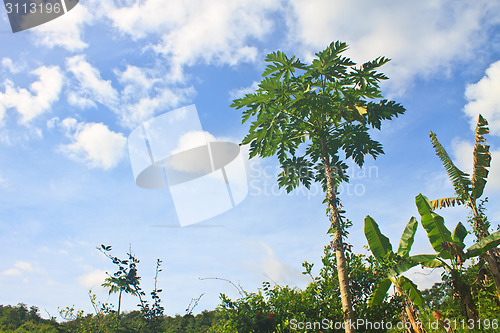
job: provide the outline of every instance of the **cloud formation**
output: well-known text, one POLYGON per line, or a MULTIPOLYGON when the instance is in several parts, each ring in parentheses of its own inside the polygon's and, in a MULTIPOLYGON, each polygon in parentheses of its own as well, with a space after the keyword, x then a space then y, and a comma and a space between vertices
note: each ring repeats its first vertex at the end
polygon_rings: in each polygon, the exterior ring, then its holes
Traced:
POLYGON ((1 59, 1 66, 9 70, 11 73, 15 74, 21 72, 24 68, 25 66, 21 64, 13 62, 11 58, 5 57, 1 59))
POLYGON ((500 61, 497 61, 489 66, 485 73, 485 75, 481 80, 474 84, 467 85, 465 96, 468 102, 464 108, 464 111, 470 119, 471 128, 474 129, 476 125, 479 113, 489 121, 491 133, 494 135, 500 135, 500 61))
MULTIPOLYGON (((473 157, 472 155, 474 146, 473 142, 468 141, 459 139, 455 139, 452 143, 452 147, 451 151, 453 159, 457 166, 463 171, 471 175, 473 170, 473 157)), ((489 168, 488 181, 485 190, 488 191, 496 190, 500 189, 500 169, 498 166, 500 162, 500 150, 492 150, 491 152, 492 158, 491 163, 491 167, 489 168)))
POLYGON ((77 280, 80 285, 88 289, 93 289, 98 288, 102 289, 101 285, 108 276, 107 275, 105 271, 96 269, 94 270, 93 270, 88 273, 78 277, 77 280))
POLYGON ((26 280, 25 273, 30 273, 35 271, 35 270, 32 264, 28 262, 21 261, 17 261, 12 267, 0 272, 0 275, 7 277, 13 277, 20 278, 24 277, 24 280, 26 280))
POLYGON ((67 13, 53 20, 29 30, 33 35, 33 39, 36 44, 42 45, 50 48, 61 47, 71 52, 80 51, 86 48, 89 45, 83 41, 83 35, 85 26, 92 23, 93 18, 85 5, 84 6, 80 0, 79 4, 67 13))
POLYGON ((191 86, 176 85, 172 83, 161 66, 154 66, 150 68, 127 65, 123 71, 114 70, 118 80, 123 87, 121 91, 119 108, 115 108, 115 111, 118 115, 122 126, 129 128, 133 128, 144 121, 149 119, 154 116, 156 112, 163 111, 174 108, 187 101, 191 97, 195 95, 195 89, 191 86))
POLYGON ((387 82, 393 92, 402 93, 407 85, 417 76, 424 77, 431 75, 447 73, 453 63, 469 59, 476 56, 474 52, 489 42, 484 32, 486 28, 499 23, 500 3, 484 0, 476 1, 426 0, 415 2, 388 0, 382 2, 364 1, 343 2, 324 0, 292 0, 290 4, 291 8, 287 20, 290 30, 289 39, 300 46, 303 54, 310 55, 322 49, 331 42, 337 40, 346 41, 350 47, 349 53, 355 61, 362 62, 383 55, 394 60, 383 69, 391 79, 387 82))
POLYGON ((18 123, 26 124, 36 117, 49 110, 53 104, 58 100, 63 84, 63 75, 58 66, 41 66, 30 73, 39 77, 39 79, 31 84, 29 90, 15 87, 13 82, 8 79, 4 81, 5 93, 0 92, 0 123, 4 118, 6 113, 6 109, 14 107, 21 117, 18 123))
POLYGON ((252 44, 254 40, 260 40, 272 31, 273 23, 272 14, 280 9, 281 0, 200 0, 190 1, 174 0, 166 2, 161 0, 147 0, 143 2, 135 2, 127 6, 118 7, 108 13, 114 28, 136 40, 150 36, 159 37, 160 41, 151 46, 154 51, 164 56, 169 60, 171 67, 171 77, 180 81, 184 80, 183 66, 192 65, 198 62, 234 65, 243 62, 255 60, 259 50, 252 44))
POLYGON ((78 86, 68 96, 68 102, 73 105, 83 108, 91 106, 96 107, 96 102, 112 108, 117 106, 118 98, 118 93, 112 86, 110 80, 102 80, 99 70, 86 61, 84 55, 79 55, 66 59, 66 66, 69 72, 71 72, 78 82, 78 86))
POLYGON ((307 277, 301 273, 299 269, 297 269, 285 263, 278 259, 273 249, 265 242, 259 242, 254 245, 254 249, 259 251, 261 253, 259 262, 252 262, 248 263, 249 268, 256 273, 257 276, 262 276, 262 274, 273 281, 285 284, 295 284, 298 282, 305 282, 309 281, 307 277))
POLYGON ((70 158, 83 163, 92 168, 110 169, 116 166, 122 160, 125 155, 125 151, 126 139, 122 133, 118 133, 111 130, 105 125, 101 123, 88 123, 78 122, 73 118, 66 118, 58 125, 65 130, 72 143, 63 145, 59 148, 70 158))

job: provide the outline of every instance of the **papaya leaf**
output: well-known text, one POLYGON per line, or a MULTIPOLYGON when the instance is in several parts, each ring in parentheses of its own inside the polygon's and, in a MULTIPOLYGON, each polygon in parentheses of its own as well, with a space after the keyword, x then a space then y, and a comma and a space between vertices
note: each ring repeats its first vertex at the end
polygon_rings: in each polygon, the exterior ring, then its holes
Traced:
POLYGON ((418 222, 416 218, 415 217, 411 217, 410 221, 409 221, 404 230, 400 241, 398 249, 397 254, 403 257, 408 257, 412 246, 414 241, 414 237, 418 226, 418 222))
POLYGON ((451 254, 443 249, 442 242, 452 242, 452 238, 451 233, 446 227, 443 218, 439 215, 433 212, 430 204, 427 198, 420 193, 416 198, 416 203, 419 213, 421 216, 421 221, 422 225, 426 231, 430 242, 435 251, 440 254, 443 259, 451 259, 451 254))
POLYGON ((388 238, 381 233, 377 223, 370 216, 366 216, 365 221, 364 230, 365 236, 367 240, 371 251, 375 257, 380 260, 385 257, 387 253, 392 252, 392 246, 388 238))

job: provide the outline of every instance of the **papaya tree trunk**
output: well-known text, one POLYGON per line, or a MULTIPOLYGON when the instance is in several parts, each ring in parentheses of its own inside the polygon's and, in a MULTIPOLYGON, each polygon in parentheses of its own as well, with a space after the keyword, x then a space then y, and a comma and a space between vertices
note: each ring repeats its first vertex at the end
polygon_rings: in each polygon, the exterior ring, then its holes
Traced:
POLYGON ((342 234, 342 230, 340 212, 339 213, 341 207, 338 199, 336 195, 337 186, 333 178, 332 170, 328 158, 324 153, 323 159, 327 183, 327 191, 326 195, 329 212, 329 219, 334 232, 334 239, 333 243, 336 256, 337 270, 342 304, 342 308, 344 315, 345 332, 351 333, 355 333, 356 331, 354 327, 355 320, 354 311, 352 306, 351 295, 349 287, 349 281, 342 234))

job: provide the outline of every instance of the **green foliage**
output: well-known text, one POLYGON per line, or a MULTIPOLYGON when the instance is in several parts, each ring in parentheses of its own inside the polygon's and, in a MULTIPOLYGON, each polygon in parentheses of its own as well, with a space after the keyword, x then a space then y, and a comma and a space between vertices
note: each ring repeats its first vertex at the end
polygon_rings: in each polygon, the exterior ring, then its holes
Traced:
POLYGON ((469 258, 472 257, 479 256, 483 254, 493 248, 497 247, 500 243, 500 231, 498 231, 486 237, 467 249, 467 253, 466 254, 469 258))
POLYGON ((459 222, 453 232, 452 237, 453 242, 458 245, 461 249, 465 248, 464 240, 468 233, 466 229, 461 222, 459 222))
MULTIPOLYGON (((297 332, 294 323, 303 322, 320 322, 325 319, 334 323, 340 323, 344 321, 340 299, 340 294, 335 255, 329 245, 326 249, 322 261, 323 265, 318 276, 304 289, 276 285, 272 286, 269 282, 265 282, 262 288, 255 293, 249 293, 245 296, 234 301, 221 294, 221 303, 217 312, 217 324, 208 332, 229 332, 234 333, 257 332, 297 332)), ((369 297, 386 274, 383 268, 379 266, 374 258, 348 253, 348 272, 352 281, 351 290, 353 306, 356 310, 356 316, 373 322, 382 320, 389 321, 395 324, 397 320, 397 315, 401 310, 402 305, 400 297, 389 297, 386 302, 378 305, 368 305, 369 297)), ((312 264, 304 263, 305 270, 304 274, 311 274, 312 264)), ((365 328, 360 327, 358 332, 371 332, 365 328)), ((319 332, 323 331, 318 329, 309 332, 319 332)))
POLYGON ((450 253, 443 248, 443 243, 453 243, 451 232, 446 227, 444 223, 444 219, 440 216, 432 211, 432 207, 427 198, 420 194, 415 199, 418 210, 421 217, 421 221, 422 225, 426 231, 430 242, 434 250, 441 256, 446 259, 452 258, 451 257, 450 253))
POLYGON ((365 220, 364 232, 372 253, 377 259, 381 260, 390 252, 392 252, 392 246, 389 240, 386 236, 381 233, 377 223, 368 215, 365 220))
POLYGON ((410 280, 404 276, 400 276, 395 279, 396 283, 400 286, 403 291, 414 304, 420 307, 424 306, 423 305, 423 299, 420 292, 415 284, 410 280))
POLYGON ((61 332, 59 325, 55 320, 48 320, 42 319, 39 315, 39 310, 36 306, 32 306, 28 309, 26 304, 20 303, 16 306, 6 306, 0 305, 0 332, 13 333, 35 332, 48 333, 56 333, 61 332))
POLYGON ((495 232, 484 238, 464 251, 463 250, 465 246, 463 242, 467 234, 465 227, 459 221, 452 235, 445 225, 444 220, 441 216, 432 211, 432 207, 428 199, 420 193, 415 199, 421 219, 421 222, 427 233, 430 242, 434 249, 438 254, 439 258, 444 259, 450 259, 452 264, 452 269, 457 269, 458 266, 462 266, 465 260, 482 255, 491 249, 500 245, 500 231, 495 232))
POLYGON ((370 304, 379 304, 384 300, 391 285, 394 284, 402 294, 401 296, 406 296, 412 302, 418 306, 423 306, 423 302, 420 293, 415 284, 401 274, 420 263, 433 260, 436 256, 430 256, 424 255, 417 257, 409 255, 418 224, 416 219, 412 217, 406 226, 401 238, 397 254, 393 253, 391 244, 389 239, 381 233, 378 225, 372 217, 368 216, 365 219, 364 231, 370 250, 381 267, 386 267, 386 278, 380 281, 370 299, 370 304))
POLYGON ((294 56, 290 58, 280 51, 269 54, 265 60, 268 64, 263 74, 264 79, 260 83, 256 92, 239 99, 234 100, 231 106, 237 109, 243 109, 242 116, 243 123, 252 119, 248 135, 243 139, 242 144, 250 144, 250 157, 258 156, 265 157, 277 155, 282 168, 278 181, 280 187, 285 187, 288 193, 301 184, 309 188, 313 181, 319 181, 325 185, 324 162, 325 157, 334 169, 334 176, 337 182, 348 180, 345 170, 347 166, 341 157, 351 158, 359 166, 363 165, 365 155, 377 156, 383 152, 381 144, 371 138, 368 131, 369 127, 380 129, 382 120, 392 118, 404 113, 404 108, 395 102, 384 100, 373 102, 369 100, 382 98, 379 82, 388 78, 376 70, 390 60, 383 56, 358 66, 348 58, 341 56, 348 47, 346 43, 338 41, 330 44, 324 51, 316 53, 316 58, 308 65, 302 62, 294 56), (299 155, 298 150, 301 144, 306 144, 303 156, 299 155))
MULTIPOLYGON (((491 274, 484 266, 484 262, 480 261, 468 266, 463 272, 463 277, 466 283, 472 286, 472 294, 474 302, 477 306, 479 315, 479 319, 482 324, 482 328, 476 328, 473 332, 498 332, 500 325, 500 303, 495 296, 496 293, 491 274)), ((467 332, 467 330, 462 328, 462 322, 467 323, 467 319, 462 312, 462 305, 454 290, 452 281, 445 275, 442 282, 436 283, 430 288, 422 291, 423 298, 429 306, 431 310, 440 310, 445 320, 452 327, 458 327, 457 332, 467 332)), ((432 321, 434 320, 429 313, 427 320, 432 321)), ((439 330, 429 330, 429 332, 443 332, 439 330)))
POLYGON ((486 181, 489 171, 485 168, 490 167, 491 157, 489 150, 489 146, 483 136, 485 134, 489 133, 488 123, 485 118, 479 115, 475 131, 475 144, 473 152, 473 172, 471 180, 472 182, 472 196, 477 199, 481 197, 487 180, 486 181))
POLYGON ((402 234, 398 249, 397 254, 402 257, 408 257, 410 251, 413 244, 416 231, 418 226, 418 222, 416 218, 415 217, 411 217, 402 234))
POLYGON ((149 322, 140 311, 133 311, 128 313, 124 313, 117 321, 116 313, 101 314, 95 315, 89 314, 85 315, 83 312, 79 311, 77 317, 60 325, 60 332, 71 332, 80 333, 87 332, 92 333, 96 332, 115 333, 127 333, 131 332, 148 333, 156 333, 160 332, 165 333, 206 333, 213 324, 215 315, 214 311, 205 311, 195 316, 190 314, 182 316, 178 315, 174 317, 163 316, 159 318, 155 327, 152 327, 149 322))
POLYGON ((382 145, 370 137, 369 128, 380 129, 382 120, 391 119, 405 112, 404 108, 395 102, 383 100, 379 82, 388 78, 383 73, 377 73, 377 69, 387 63, 389 59, 380 57, 358 66, 350 59, 342 55, 348 48, 346 43, 338 41, 330 44, 324 51, 316 53, 312 63, 308 65, 293 57, 289 58, 281 51, 270 53, 265 60, 268 64, 256 92, 235 100, 230 106, 242 110, 242 123, 252 119, 248 133, 241 143, 250 145, 250 158, 257 156, 264 157, 277 156, 282 170, 278 177, 278 185, 289 192, 302 185, 309 189, 313 182, 320 182, 324 192, 331 224, 328 232, 334 234, 335 246, 339 254, 338 275, 342 285, 342 302, 347 324, 355 319, 349 290, 345 259, 340 202, 337 197, 337 187, 341 182, 348 181, 346 160, 351 159, 360 167, 364 164, 365 155, 370 155, 374 158, 383 153, 382 145))
POLYGON ((117 315, 120 315, 121 292, 128 293, 138 297, 140 302, 139 306, 144 317, 148 322, 151 327, 156 328, 158 324, 158 318, 163 315, 164 309, 161 305, 161 300, 158 294, 163 291, 157 287, 158 274, 162 271, 161 266, 162 261, 158 258, 156 264, 155 285, 153 290, 150 294, 153 301, 152 305, 144 298, 146 294, 140 286, 140 281, 141 277, 137 274, 137 265, 140 261, 133 255, 131 250, 127 253, 128 259, 126 260, 110 255, 111 246, 101 245, 98 249, 116 265, 118 266, 118 271, 111 275, 107 273, 109 277, 105 281, 102 286, 110 288, 109 293, 118 292, 120 293, 118 312, 117 315))
POLYGON ((468 199, 468 194, 471 190, 472 184, 468 174, 462 171, 456 167, 452 160, 446 151, 438 140, 436 135, 432 131, 430 134, 431 142, 435 150, 436 154, 441 160, 446 171, 453 184, 456 193, 459 199, 464 202, 468 199))
POLYGON ((475 143, 473 151, 473 172, 471 177, 457 168, 438 140, 435 134, 431 132, 430 138, 437 155, 441 160, 453 184, 457 197, 445 198, 430 201, 432 209, 448 207, 465 204, 470 208, 473 215, 472 222, 472 226, 475 234, 478 241, 491 234, 489 230, 490 225, 484 213, 484 203, 487 199, 478 202, 482 195, 487 181, 488 172, 491 162, 491 154, 489 150, 489 146, 484 137, 484 135, 489 133, 488 123, 485 118, 479 115, 475 131, 475 143))
POLYGON ((445 225, 443 218, 432 211, 432 207, 427 198, 420 194, 415 198, 421 219, 422 224, 427 232, 429 240, 436 251, 438 256, 438 260, 442 262, 444 267, 448 272, 443 276, 451 282, 451 286, 457 298, 463 307, 463 314, 468 320, 475 321, 479 319, 478 315, 477 304, 474 300, 471 291, 473 285, 465 279, 464 266, 466 260, 483 255, 500 244, 500 230, 482 239, 464 251, 464 239, 467 234, 464 226, 459 222, 452 235, 445 225), (449 263, 444 262, 449 258, 449 263))
POLYGON ((39 315, 39 311, 37 307, 33 306, 28 309, 25 304, 20 303, 16 306, 8 306, 0 305, 0 332, 7 333, 23 333, 27 332, 46 333, 126 333, 134 332, 143 333, 202 333, 207 332, 214 323, 215 315, 215 311, 205 311, 195 316, 190 314, 183 316, 178 315, 174 317, 163 317, 159 318, 158 326, 153 329, 140 311, 134 311, 123 314, 117 321, 117 314, 112 312, 106 312, 98 310, 96 314, 86 314, 81 310, 77 310, 73 307, 67 307, 60 311, 65 321, 59 324, 53 317, 51 320, 42 319, 39 315))

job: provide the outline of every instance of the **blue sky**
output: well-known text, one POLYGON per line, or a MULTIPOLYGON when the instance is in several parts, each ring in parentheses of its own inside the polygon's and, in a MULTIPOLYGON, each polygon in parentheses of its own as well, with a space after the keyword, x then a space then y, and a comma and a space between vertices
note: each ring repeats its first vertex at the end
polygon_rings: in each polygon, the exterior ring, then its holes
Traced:
MULTIPOLYGON (((12 34, 5 11, 0 12, 0 212, 0 304, 28 303, 56 316, 58 307, 72 306, 91 311, 87 293, 91 288, 101 301, 116 302, 115 295, 109 296, 100 286, 107 272, 115 268, 95 247, 101 244, 112 245, 116 255, 124 256, 130 245, 141 262, 139 269, 146 291, 151 289, 156 257, 165 262, 159 279, 167 314, 183 313, 191 299, 205 292, 196 311, 215 308, 221 292, 237 298, 237 291, 227 283, 199 278, 218 277, 232 280, 251 292, 269 278, 280 284, 305 286, 309 280, 301 274, 303 260, 318 263, 327 239, 328 222, 318 189, 287 194, 275 187, 276 160, 253 160, 247 164, 249 195, 238 207, 193 227, 180 228, 169 191, 145 190, 135 185, 127 150, 127 136, 142 122, 180 107, 195 103, 204 130, 219 138, 241 141, 248 127, 240 122, 240 112, 229 108, 232 99, 252 90, 263 71, 265 54, 279 49, 307 61, 333 41, 342 40, 351 45, 348 54, 358 64, 384 54, 393 60, 382 69, 391 79, 383 84, 384 95, 406 106, 406 115, 383 125, 382 131, 372 133, 384 145, 385 154, 375 161, 368 159, 365 169, 351 168, 352 182, 341 189, 341 199, 353 224, 349 240, 357 253, 366 253, 362 219, 369 213, 380 225, 382 230, 396 244, 409 217, 417 214, 413 199, 419 192, 433 198, 453 195, 453 190, 429 141, 429 130, 434 131, 461 168, 470 172, 473 128, 479 112, 490 121, 493 160, 486 194, 489 198, 488 215, 495 228, 500 223, 500 211, 495 203, 500 197, 500 16, 500 3, 492 1, 360 1, 298 0, 192 0, 84 1, 62 17, 27 31, 12 34)), ((438 272, 417 271, 408 274, 424 288, 440 277, 438 272)), ((459 221, 466 222, 467 210, 459 209, 441 211, 451 229, 459 221)), ((413 254, 431 251, 425 233, 419 230, 413 254)), ((125 309, 135 309, 136 300, 125 296, 125 309)))

